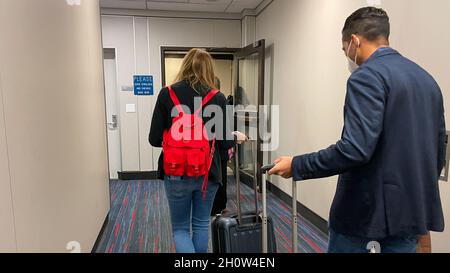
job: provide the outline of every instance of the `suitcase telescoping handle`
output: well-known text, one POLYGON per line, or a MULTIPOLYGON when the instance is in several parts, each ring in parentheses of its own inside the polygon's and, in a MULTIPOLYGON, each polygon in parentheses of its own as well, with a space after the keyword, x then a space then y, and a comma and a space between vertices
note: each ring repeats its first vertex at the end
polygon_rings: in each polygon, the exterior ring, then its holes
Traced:
POLYGON ((255 216, 258 216, 260 213, 258 206, 258 176, 257 178, 258 172, 258 156, 257 158, 258 150, 258 142, 255 140, 250 140, 252 154, 253 160, 253 182, 255 206, 255 216))
POLYGON ((266 190, 267 176, 268 171, 274 167, 273 165, 268 165, 270 166, 263 166, 261 170, 262 172, 262 183, 261 181, 262 187, 262 238, 262 253, 268 253, 268 226, 267 207, 266 198, 267 198, 266 194, 267 194, 266 190))
MULTIPOLYGON (((262 226, 262 253, 268 253, 268 230, 267 203, 266 188, 267 178, 267 174, 271 169, 275 167, 275 164, 269 164, 271 165, 266 165, 261 168, 262 176, 263 174, 262 185, 262 200, 263 204, 262 217, 263 221, 262 226)), ((297 208, 297 185, 296 181, 292 180, 292 252, 297 254, 298 250, 298 230, 297 223, 298 225, 297 208)))
POLYGON ((237 189, 236 198, 237 209, 238 219, 239 223, 242 223, 242 216, 240 200, 241 193, 240 190, 240 176, 239 149, 239 144, 236 143, 235 148, 235 157, 234 155, 235 163, 235 169, 236 189, 237 189))
MULTIPOLYGON (((243 224, 242 218, 243 212, 242 214, 240 195, 241 197, 240 176, 240 169, 239 156, 240 145, 236 143, 235 150, 235 173, 237 193, 236 203, 237 205, 237 211, 239 224, 243 224)), ((257 141, 253 140, 249 140, 248 142, 251 146, 253 164, 253 168, 254 174, 253 178, 254 196, 255 216, 259 215, 260 213, 258 206, 258 181, 256 176, 258 168, 257 167, 257 141)))

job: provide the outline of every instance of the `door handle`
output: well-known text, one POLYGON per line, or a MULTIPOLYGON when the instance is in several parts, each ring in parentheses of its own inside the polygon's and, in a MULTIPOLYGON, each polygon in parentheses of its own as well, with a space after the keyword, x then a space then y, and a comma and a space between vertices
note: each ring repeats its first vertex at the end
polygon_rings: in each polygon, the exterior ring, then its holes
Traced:
POLYGON ((112 115, 112 122, 107 123, 111 130, 112 129, 116 129, 118 126, 118 122, 117 115, 112 115))

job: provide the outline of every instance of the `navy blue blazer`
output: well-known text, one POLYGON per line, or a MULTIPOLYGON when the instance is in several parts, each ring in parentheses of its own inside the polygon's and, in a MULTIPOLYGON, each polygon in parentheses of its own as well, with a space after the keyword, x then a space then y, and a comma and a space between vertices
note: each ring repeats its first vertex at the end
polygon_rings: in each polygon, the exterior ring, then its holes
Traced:
POLYGON ((344 116, 344 127, 341 139, 334 145, 319 152, 295 157, 293 161, 293 176, 296 181, 326 177, 340 174, 336 194, 331 208, 329 224, 331 229, 345 235, 373 238, 383 238, 389 236, 422 235, 432 231, 443 232, 444 222, 438 182, 445 160, 445 140, 446 134, 442 93, 437 83, 426 71, 391 48, 380 48, 348 79, 344 116))

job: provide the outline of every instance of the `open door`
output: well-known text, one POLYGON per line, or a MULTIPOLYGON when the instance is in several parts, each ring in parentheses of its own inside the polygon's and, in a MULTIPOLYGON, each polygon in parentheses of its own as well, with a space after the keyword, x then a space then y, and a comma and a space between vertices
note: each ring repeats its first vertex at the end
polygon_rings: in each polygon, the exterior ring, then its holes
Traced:
POLYGON ((260 124, 259 120, 260 116, 260 106, 264 105, 264 82, 265 60, 265 40, 260 40, 237 51, 235 55, 234 69, 235 73, 235 86, 233 95, 234 99, 235 114, 234 114, 236 130, 242 131, 250 137, 250 141, 241 146, 238 153, 240 165, 239 167, 240 177, 242 181, 248 184, 252 184, 256 187, 261 184, 262 175, 260 170, 263 164, 263 154, 261 148, 260 124))
POLYGON ((118 179, 118 173, 122 171, 121 148, 119 118, 119 108, 118 97, 116 65, 116 49, 106 48, 104 51, 104 69, 105 87, 105 91, 107 122, 108 153, 109 165, 110 179, 118 179))
MULTIPOLYGON (((230 93, 233 97, 233 103, 236 110, 234 114, 235 122, 235 129, 244 132, 253 140, 240 146, 239 152, 241 180, 247 184, 260 185, 261 181, 261 175, 260 170, 263 164, 263 154, 261 150, 261 140, 259 127, 260 105, 264 105, 265 40, 261 40, 242 48, 214 48, 196 47, 202 48, 211 54, 215 63, 216 73, 222 83, 221 90, 227 97, 230 93)), ((165 86, 172 83, 174 76, 179 70, 183 59, 187 53, 192 47, 161 46, 162 81, 162 85, 165 86)))

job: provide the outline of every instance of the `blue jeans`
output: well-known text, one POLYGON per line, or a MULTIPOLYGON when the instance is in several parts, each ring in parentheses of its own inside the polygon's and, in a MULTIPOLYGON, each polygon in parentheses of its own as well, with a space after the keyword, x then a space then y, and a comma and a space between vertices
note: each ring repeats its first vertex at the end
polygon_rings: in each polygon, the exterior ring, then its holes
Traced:
POLYGON ((203 194, 201 190, 204 177, 197 178, 165 177, 165 185, 166 193, 169 203, 172 225, 172 231, 177 253, 207 253, 209 241, 209 234, 210 216, 215 196, 219 186, 217 183, 211 182, 208 185, 207 195, 205 200, 203 200, 203 194), (192 222, 192 238, 190 233, 191 227, 192 222))
POLYGON ((378 239, 374 239, 354 237, 340 234, 330 229, 330 235, 329 242, 328 253, 369 253, 368 246, 371 242, 377 242, 379 249, 377 249, 377 252, 386 253, 416 253, 416 249, 418 244, 418 236, 392 237, 382 238, 378 239))

